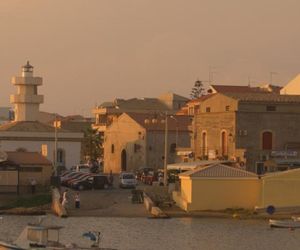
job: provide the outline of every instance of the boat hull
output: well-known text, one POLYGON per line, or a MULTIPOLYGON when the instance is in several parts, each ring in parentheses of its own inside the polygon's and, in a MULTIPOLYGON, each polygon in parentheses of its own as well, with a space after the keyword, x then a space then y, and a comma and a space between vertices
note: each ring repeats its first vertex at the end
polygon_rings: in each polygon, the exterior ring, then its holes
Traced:
POLYGON ((269 221, 269 225, 272 227, 281 228, 300 228, 300 221, 286 220, 274 220, 270 219, 269 221))
POLYGON ((10 243, 2 242, 0 240, 0 250, 26 250, 24 249, 14 245, 8 244, 10 243))

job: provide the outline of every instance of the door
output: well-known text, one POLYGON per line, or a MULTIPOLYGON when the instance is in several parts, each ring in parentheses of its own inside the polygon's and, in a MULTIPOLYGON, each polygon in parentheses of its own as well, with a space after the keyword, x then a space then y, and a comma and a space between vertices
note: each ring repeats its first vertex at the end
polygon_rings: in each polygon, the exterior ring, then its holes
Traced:
POLYGON ((121 169, 122 171, 126 171, 127 167, 127 154, 125 149, 123 149, 121 153, 121 169))

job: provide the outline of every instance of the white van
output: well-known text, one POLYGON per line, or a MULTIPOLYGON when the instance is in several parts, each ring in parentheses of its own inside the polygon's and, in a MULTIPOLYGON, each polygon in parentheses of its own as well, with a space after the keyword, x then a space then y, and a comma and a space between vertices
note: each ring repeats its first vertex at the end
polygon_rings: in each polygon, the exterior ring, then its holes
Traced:
POLYGON ((71 170, 74 171, 79 172, 90 173, 90 166, 87 164, 79 164, 77 165, 72 167, 71 170))
POLYGON ((122 172, 120 175, 119 180, 119 187, 122 188, 128 187, 131 188, 135 188, 137 184, 137 181, 135 177, 135 174, 126 172, 122 172))

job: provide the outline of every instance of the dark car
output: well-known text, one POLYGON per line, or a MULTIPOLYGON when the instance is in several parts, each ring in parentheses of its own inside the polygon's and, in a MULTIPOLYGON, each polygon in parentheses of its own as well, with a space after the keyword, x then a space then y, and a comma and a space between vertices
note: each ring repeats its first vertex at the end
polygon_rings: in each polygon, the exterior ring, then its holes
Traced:
POLYGON ((79 190, 92 189, 107 189, 109 185, 108 177, 104 175, 91 175, 93 176, 89 176, 81 180, 76 181, 72 183, 72 188, 79 190))

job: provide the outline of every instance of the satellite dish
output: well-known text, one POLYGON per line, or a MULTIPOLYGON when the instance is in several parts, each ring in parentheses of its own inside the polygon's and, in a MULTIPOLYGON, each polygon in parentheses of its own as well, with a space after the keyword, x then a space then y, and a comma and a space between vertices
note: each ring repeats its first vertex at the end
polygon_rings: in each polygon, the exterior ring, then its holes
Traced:
POLYGON ((6 152, 5 152, 1 150, 0 151, 0 162, 2 162, 6 161, 8 157, 6 152))

